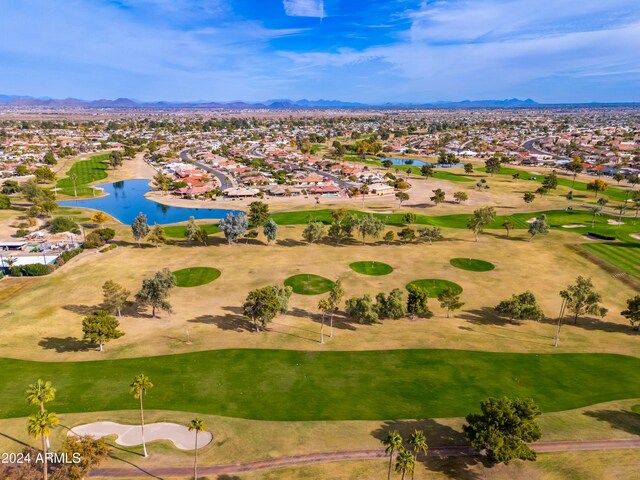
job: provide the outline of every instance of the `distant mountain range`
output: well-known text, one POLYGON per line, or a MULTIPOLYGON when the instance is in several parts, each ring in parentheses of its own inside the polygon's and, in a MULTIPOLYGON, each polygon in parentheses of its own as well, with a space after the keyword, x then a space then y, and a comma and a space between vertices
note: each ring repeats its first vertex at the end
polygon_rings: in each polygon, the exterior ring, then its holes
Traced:
POLYGON ((335 108, 354 109, 431 108, 529 108, 553 106, 573 106, 638 105, 638 103, 595 103, 573 104, 540 104, 531 99, 520 100, 516 98, 500 100, 467 100, 454 102, 448 101, 441 101, 430 103, 411 103, 391 102, 379 104, 373 104, 332 100, 306 100, 274 99, 261 102, 248 102, 242 101, 220 102, 197 101, 193 102, 169 102, 165 101, 151 102, 143 102, 126 98, 91 100, 85 100, 73 98, 55 99, 44 97, 39 98, 28 96, 4 95, 0 94, 0 105, 24 107, 44 107, 64 109, 80 108, 89 109, 229 109, 233 110, 242 109, 270 109, 274 110, 311 109, 328 109, 335 108))
POLYGON ((517 99, 495 100, 467 100, 459 102, 449 102, 443 101, 432 103, 394 103, 372 104, 334 100, 306 100, 274 99, 256 103, 242 101, 220 102, 209 102, 205 101, 191 102, 169 102, 165 101, 151 102, 143 102, 126 98, 91 100, 84 100, 75 98, 55 99, 44 97, 39 98, 28 96, 4 95, 0 94, 0 105, 13 106, 63 108, 88 108, 103 109, 107 108, 120 109, 150 108, 165 109, 177 108, 206 109, 315 109, 338 108, 359 109, 374 108, 500 108, 533 107, 541 105, 531 99, 521 100, 517 99))

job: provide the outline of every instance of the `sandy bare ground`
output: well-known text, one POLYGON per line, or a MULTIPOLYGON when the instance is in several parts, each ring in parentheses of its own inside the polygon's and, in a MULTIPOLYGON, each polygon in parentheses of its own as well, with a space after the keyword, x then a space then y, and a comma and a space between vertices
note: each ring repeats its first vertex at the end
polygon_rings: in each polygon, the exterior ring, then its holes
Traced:
POLYGON ((562 228, 566 228, 569 229, 585 227, 587 225, 579 224, 565 224, 567 225, 562 225, 562 228))
POLYGON ((630 235, 632 238, 640 240, 640 233, 635 233, 637 234, 630 234, 630 235))
POLYGON ((625 223, 625 222, 612 219, 608 219, 607 222, 608 224, 613 225, 624 225, 625 223))
MULTIPOLYGON (((68 432, 68 435, 89 435, 99 438, 112 435, 117 435, 116 443, 123 446, 136 446, 142 444, 141 426, 137 425, 125 425, 113 422, 104 421, 91 423, 74 427, 68 432)), ((169 440, 180 450, 195 450, 195 433, 184 426, 173 423, 163 422, 145 425, 145 442, 151 442, 157 440, 169 440)), ((198 434, 198 449, 207 445, 212 441, 213 437, 210 432, 205 431, 198 434)))
MULTIPOLYGON (((387 456, 383 449, 344 451, 311 454, 276 458, 277 459, 230 465, 212 466, 201 466, 197 469, 199 474, 208 475, 229 475, 288 466, 351 460, 376 459, 383 458, 387 456)), ((640 439, 624 439, 620 440, 584 441, 549 442, 540 442, 529 445, 538 453, 578 451, 607 450, 640 448, 640 439)), ((172 477, 187 476, 192 472, 192 468, 180 467, 159 467, 142 470, 137 468, 108 468, 96 469, 91 472, 92 477, 128 478, 140 476, 172 477)), ((470 456, 478 454, 469 446, 449 446, 445 447, 430 447, 427 456, 434 457, 449 457, 470 456)))

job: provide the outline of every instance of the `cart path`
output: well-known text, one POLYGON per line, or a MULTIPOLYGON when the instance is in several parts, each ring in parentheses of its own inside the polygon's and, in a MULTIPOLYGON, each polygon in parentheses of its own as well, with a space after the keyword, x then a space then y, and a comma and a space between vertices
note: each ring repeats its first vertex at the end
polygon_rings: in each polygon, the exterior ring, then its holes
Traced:
MULTIPOLYGON (((378 449, 372 450, 363 450, 328 452, 282 457, 274 459, 237 464, 210 466, 203 465, 198 467, 198 475, 228 475, 281 467, 340 461, 374 459, 387 457, 383 450, 378 449)), ((602 450, 640 448, 640 438, 634 439, 542 442, 529 444, 537 453, 602 450)), ((155 467, 145 468, 136 466, 119 468, 96 468, 91 473, 91 477, 107 477, 111 478, 132 477, 144 477, 155 478, 189 476, 193 474, 193 467, 155 467)), ((429 447, 428 457, 457 456, 469 456, 477 454, 470 446, 429 447)))

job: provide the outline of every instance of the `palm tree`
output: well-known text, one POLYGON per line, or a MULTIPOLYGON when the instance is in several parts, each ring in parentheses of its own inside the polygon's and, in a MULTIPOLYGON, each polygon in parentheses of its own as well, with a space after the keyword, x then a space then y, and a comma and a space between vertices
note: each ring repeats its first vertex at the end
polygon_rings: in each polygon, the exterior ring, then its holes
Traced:
POLYGON ((369 188, 368 184, 364 183, 360 188, 360 192, 362 196, 362 203, 364 207, 364 201, 366 196, 369 192, 369 188))
POLYGON ((399 450, 403 448, 402 443, 402 438, 396 430, 389 432, 384 440, 382 440, 383 445, 385 445, 385 451, 390 457, 388 472, 388 480, 390 479, 394 450, 399 450))
POLYGON ((601 209, 603 207, 594 206, 590 208, 590 209, 592 213, 592 227, 594 227, 595 221, 596 216, 600 215, 601 209))
POLYGON ((324 329, 324 322, 326 314, 331 308, 330 300, 326 299, 321 299, 318 303, 318 308, 322 313, 321 319, 320 342, 322 345, 324 342, 324 333, 323 335, 324 329))
MULTIPOLYGON (((38 379, 35 383, 29 385, 25 393, 25 397, 28 404, 33 405, 39 405, 41 412, 45 411, 45 403, 55 400, 56 389, 52 387, 51 382, 38 379)), ((46 444, 47 451, 50 451, 50 445, 47 437, 46 444)))
MULTIPOLYGON (((409 437, 408 441, 411 446, 415 456, 416 461, 420 453, 426 455, 428 450, 428 446, 426 442, 426 438, 423 431, 415 430, 409 437)), ((412 480, 414 479, 415 467, 412 472, 412 480)))
POLYGON ((557 328, 554 345, 554 348, 557 348, 559 343, 560 333, 562 322, 564 318, 566 309, 568 303, 571 299, 571 293, 567 290, 560 291, 560 295, 562 299, 561 307, 559 315, 557 324, 557 328))
MULTIPOLYGON (((36 438, 40 436, 42 440, 43 453, 45 450, 46 446, 51 429, 59 423, 58 417, 53 413, 44 410, 33 415, 28 419, 27 426, 28 433, 31 437, 36 438)), ((44 476, 44 480, 48 480, 48 459, 45 453, 44 458, 43 470, 44 476)))
POLYGON ((404 480, 406 472, 413 474, 415 463, 415 459, 413 454, 405 449, 401 449, 397 457, 395 467, 395 471, 398 473, 402 473, 402 480, 404 480))
POLYGON ((148 456, 147 452, 146 445, 144 438, 144 425, 143 402, 143 398, 149 389, 153 387, 153 385, 150 380, 145 374, 142 373, 136 376, 135 376, 133 381, 130 385, 130 393, 134 395, 134 399, 135 398, 139 399, 140 403, 141 432, 142 444, 143 445, 144 457, 148 456))
POLYGON ((189 424, 189 431, 194 430, 195 432, 195 445, 194 456, 195 454, 194 463, 194 480, 197 480, 197 463, 198 437, 198 433, 205 431, 205 425, 203 420, 199 418, 194 418, 196 419, 191 420, 189 424))
POLYGON ((74 189, 74 196, 77 197, 77 191, 76 186, 77 174, 73 173, 69 175, 69 178, 72 180, 74 189))
POLYGON ((330 338, 333 338, 333 317, 335 313, 338 309, 342 298, 344 294, 344 290, 342 287, 341 280, 337 279, 333 287, 329 293, 329 300, 331 304, 330 315, 330 338))

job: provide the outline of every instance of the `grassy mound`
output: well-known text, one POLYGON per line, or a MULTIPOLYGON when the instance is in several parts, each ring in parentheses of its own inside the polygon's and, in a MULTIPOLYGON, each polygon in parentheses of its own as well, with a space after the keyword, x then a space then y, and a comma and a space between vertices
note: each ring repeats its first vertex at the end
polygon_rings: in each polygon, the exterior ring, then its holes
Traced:
POLYGON ((315 295, 325 293, 332 289, 334 285, 334 282, 326 278, 317 275, 309 274, 299 274, 288 278, 284 281, 284 285, 292 287, 294 293, 305 295, 315 295))
POLYGON ((97 361, 59 362, 34 362, 0 358, 0 418, 25 417, 35 410, 24 401, 25 387, 39 378, 51 381, 57 390, 56 399, 47 406, 58 414, 74 412, 107 411, 139 408, 137 400, 130 395, 128 387, 134 376, 142 372, 149 376, 154 385, 145 398, 146 409, 181 411, 274 421, 361 420, 458 417, 477 411, 479 402, 488 397, 506 395, 534 399, 544 412, 567 410, 614 400, 640 397, 640 358, 609 354, 526 354, 452 350, 408 350, 323 352, 255 349, 231 349, 152 357, 97 361))
POLYGON ((495 267, 495 265, 489 262, 477 259, 469 258, 454 258, 450 260, 450 264, 454 267, 469 271, 479 272, 483 272, 493 270, 495 267))
POLYGON ((58 192, 70 196, 74 196, 74 183, 70 176, 74 173, 77 177, 75 184, 78 196, 93 196, 94 190, 87 184, 100 180, 105 179, 107 175, 106 171, 109 165, 105 162, 109 159, 109 153, 94 156, 86 160, 79 161, 74 164, 66 174, 66 177, 61 179, 57 182, 56 187, 62 189, 58 192))
POLYGON ((429 296, 434 298, 438 296, 440 292, 441 292, 447 288, 451 288, 456 294, 460 294, 463 290, 463 288, 457 284, 453 282, 447 280, 437 279, 422 279, 413 281, 406 285, 406 289, 411 285, 413 285, 428 290, 429 296))
POLYGON ((209 267, 192 267, 183 269, 173 272, 173 273, 177 280, 177 287, 194 287, 206 284, 211 282, 218 278, 221 274, 219 270, 209 267))
POLYGON ((360 274, 377 276, 390 274, 394 268, 387 264, 381 262, 373 261, 361 261, 359 262, 352 262, 349 266, 352 270, 360 274))

